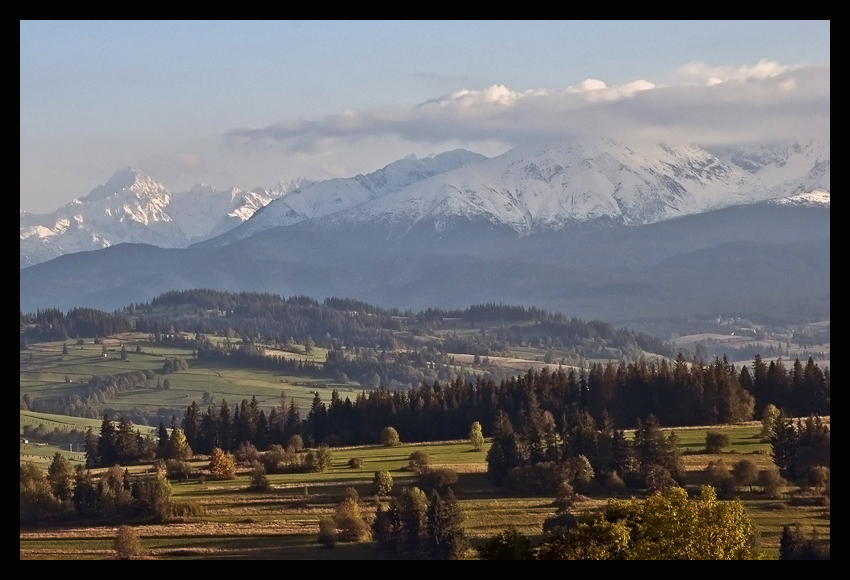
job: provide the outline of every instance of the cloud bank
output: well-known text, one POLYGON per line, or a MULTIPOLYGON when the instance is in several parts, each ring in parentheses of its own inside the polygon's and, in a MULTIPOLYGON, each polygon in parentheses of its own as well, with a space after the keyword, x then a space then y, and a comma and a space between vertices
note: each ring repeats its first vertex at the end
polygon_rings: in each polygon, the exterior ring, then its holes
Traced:
POLYGON ((545 89, 518 91, 500 84, 481 89, 462 89, 411 107, 389 106, 366 110, 345 110, 318 120, 287 120, 266 127, 234 129, 225 136, 228 147, 241 149, 281 147, 292 153, 322 157, 341 145, 350 145, 361 139, 392 137, 419 144, 494 141, 510 145, 585 136, 595 136, 715 145, 753 141, 816 138, 829 140, 830 66, 791 66, 764 60, 751 66, 710 66, 701 62, 688 63, 676 72, 674 84, 662 85, 641 79, 615 86, 590 78, 561 90, 545 89))

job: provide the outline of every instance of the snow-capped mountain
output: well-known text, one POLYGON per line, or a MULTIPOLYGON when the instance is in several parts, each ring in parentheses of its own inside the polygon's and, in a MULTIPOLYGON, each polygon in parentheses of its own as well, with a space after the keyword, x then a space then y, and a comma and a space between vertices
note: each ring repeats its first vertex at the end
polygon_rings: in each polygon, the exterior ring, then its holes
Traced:
POLYGON ((166 233, 170 227, 188 240, 218 226, 216 219, 239 219, 237 209, 253 198, 236 190, 219 192, 201 185, 184 194, 169 194, 135 174, 70 205, 43 223, 22 211, 22 256, 25 221, 33 239, 88 234, 87 242, 114 243, 98 252, 77 252, 20 271, 21 310, 81 306, 112 309, 174 289, 209 288, 316 296, 346 296, 400 308, 461 307, 470 303, 502 302, 532 305, 623 323, 734 311, 771 320, 821 319, 829 313, 830 292, 829 143, 805 143, 710 151, 701 147, 619 142, 601 139, 522 146, 490 159, 459 150, 423 160, 403 159, 369 175, 278 188, 277 197, 236 228, 187 248, 166 250, 143 244, 115 244, 106 234, 121 225, 166 233))
MULTIPOLYGON (((34 215, 21 211, 21 268, 67 253, 102 248, 122 242, 142 242, 172 249, 205 240, 220 247, 273 228, 301 224, 325 228, 380 224, 387 227, 389 235, 401 236, 416 226, 422 231, 443 231, 474 221, 510 228, 520 236, 568 228, 594 221, 632 226, 643 225, 717 209, 821 191, 828 195, 830 176, 830 142, 803 142, 718 148, 641 143, 625 143, 609 139, 589 139, 520 146, 492 159, 462 149, 422 159, 404 158, 370 174, 315 182, 301 180, 267 189, 221 191, 199 184, 187 192, 173 194, 146 175, 129 168, 120 170, 105 184, 50 215, 34 215)), ((782 203, 813 203, 813 199, 802 198, 782 203)))
POLYGON ((434 176, 321 220, 330 224, 369 222, 385 223, 402 232, 421 222, 430 222, 437 231, 450 226, 456 218, 479 220, 510 227, 520 235, 549 230, 558 230, 573 224, 601 219, 626 225, 643 225, 729 206, 756 203, 829 184, 829 145, 816 144, 763 148, 761 158, 752 153, 748 159, 759 159, 760 165, 743 166, 723 159, 697 146, 671 147, 661 144, 625 144, 607 138, 518 147, 500 156, 434 176))
POLYGON ((822 190, 815 190, 811 192, 798 194, 769 201, 770 204, 807 207, 830 207, 830 192, 822 190))
POLYGON ((460 149, 421 159, 410 157, 394 162, 375 172, 350 178, 337 178, 308 184, 294 190, 265 207, 244 224, 218 239, 217 243, 223 244, 238 239, 244 238, 273 227, 284 226, 323 217, 343 211, 402 190, 422 181, 467 165, 478 163, 488 159, 481 155, 460 149))
POLYGON ((743 169, 759 179, 760 183, 770 191, 778 194, 771 197, 822 190, 828 192, 830 188, 830 142, 809 141, 803 142, 760 144, 751 144, 746 146, 711 149, 712 153, 728 164, 743 169))
POLYGON ((190 243, 220 234, 250 218, 256 210, 292 189, 310 183, 302 180, 288 184, 281 183, 270 190, 257 189, 246 193, 235 188, 221 192, 210 186, 197 185, 188 192, 173 194, 149 176, 129 167, 117 171, 105 184, 93 189, 87 196, 75 199, 64 207, 50 214, 32 214, 24 211, 20 213, 21 268, 68 253, 99 249, 123 242, 147 243, 167 248, 184 247, 190 243))

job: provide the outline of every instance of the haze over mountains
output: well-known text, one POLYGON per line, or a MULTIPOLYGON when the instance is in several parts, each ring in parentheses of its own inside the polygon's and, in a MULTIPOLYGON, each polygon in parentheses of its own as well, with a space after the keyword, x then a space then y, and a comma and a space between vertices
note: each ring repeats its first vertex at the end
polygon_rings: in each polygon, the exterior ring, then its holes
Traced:
POLYGON ((369 175, 244 192, 234 189, 222 193, 198 185, 189 192, 173 195, 151 179, 129 169, 120 171, 106 184, 48 217, 21 215, 21 266, 50 255, 131 241, 160 246, 132 245, 70 255, 21 270, 21 310, 84 305, 108 309, 148 300, 162 291, 202 286, 220 289, 348 296, 399 308, 452 307, 490 301, 533 304, 583 316, 623 322, 665 316, 737 311, 807 318, 829 312, 829 142, 804 142, 712 149, 618 142, 602 139, 519 147, 492 159, 458 149, 425 159, 403 159, 369 175), (182 246, 205 239, 187 249, 162 250, 182 246))

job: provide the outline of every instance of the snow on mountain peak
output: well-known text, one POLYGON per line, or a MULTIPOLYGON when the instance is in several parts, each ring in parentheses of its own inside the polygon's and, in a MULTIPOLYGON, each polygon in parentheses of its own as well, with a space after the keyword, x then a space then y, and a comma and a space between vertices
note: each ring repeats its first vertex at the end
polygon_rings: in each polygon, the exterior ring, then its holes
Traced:
POLYGON ((124 242, 147 243, 165 247, 184 247, 192 242, 225 232, 248 219, 259 209, 287 190, 288 186, 281 184, 271 191, 257 190, 248 193, 235 188, 220 192, 214 187, 203 184, 194 185, 188 192, 172 194, 164 186, 145 174, 128 166, 115 172, 106 183, 93 189, 87 196, 75 199, 63 208, 47 215, 36 215, 20 212, 21 267, 44 261, 65 253, 96 249, 124 242))
POLYGON ((105 184, 94 188, 82 201, 89 202, 96 202, 124 192, 132 192, 136 198, 162 196, 168 196, 169 192, 165 187, 140 171, 127 166, 116 171, 105 184))
POLYGON ((337 213, 401 190, 430 177, 485 160, 484 156, 464 150, 458 149, 422 159, 408 158, 401 159, 369 174, 360 174, 351 178, 336 178, 318 182, 309 182, 287 192, 255 214, 252 218, 222 239, 223 243, 249 236, 268 228, 292 224, 337 213))
POLYGON ((271 228, 312 220, 327 224, 384 222, 403 233, 419 222, 430 223, 437 229, 452 227, 455 218, 482 220, 512 228, 520 235, 597 220, 632 225, 646 224, 729 206, 772 200, 785 204, 829 205, 830 156, 829 142, 773 143, 721 148, 624 142, 600 138, 520 146, 492 159, 460 149, 418 159, 411 154, 371 173, 316 182, 303 178, 279 183, 268 190, 259 187, 247 192, 234 188, 223 191, 200 183, 186 192, 173 194, 148 176, 128 166, 118 171, 103 185, 50 215, 21 214, 21 267, 66 253, 103 247, 122 242, 138 242, 176 248, 219 235, 216 244, 226 244, 271 228))
POLYGON ((437 228, 446 228, 453 218, 480 219, 512 228, 520 235, 601 219, 626 225, 646 224, 734 205, 753 203, 798 192, 802 182, 813 179, 829 183, 828 149, 816 144, 775 148, 768 170, 747 171, 696 145, 681 146, 647 143, 628 143, 601 138, 580 140, 574 139, 538 145, 520 146, 494 158, 441 173, 323 218, 327 223, 385 222, 401 233, 426 219, 437 228))
POLYGON ((815 190, 810 192, 797 194, 782 198, 771 200, 770 203, 781 205, 786 205, 810 207, 830 207, 830 192, 823 190, 815 190))

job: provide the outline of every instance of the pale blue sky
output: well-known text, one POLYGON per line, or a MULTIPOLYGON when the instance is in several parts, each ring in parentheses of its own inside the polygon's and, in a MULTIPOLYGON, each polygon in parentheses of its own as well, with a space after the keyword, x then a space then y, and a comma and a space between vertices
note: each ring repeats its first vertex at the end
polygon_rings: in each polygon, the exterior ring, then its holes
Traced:
POLYGON ((709 141, 774 135, 776 121, 789 114, 788 129, 829 134, 830 22, 310 22, 58 22, 21 22, 21 209, 42 213, 51 211, 105 182, 115 170, 128 164, 144 171, 177 193, 201 181, 220 187, 254 188, 301 176, 318 178, 372 171, 409 153, 425 155, 460 146, 493 156, 524 140, 623 127, 644 135, 675 131, 709 141), (695 106, 709 99, 705 128, 695 121, 695 106), (770 116, 753 120, 753 99, 763 103, 770 116))

